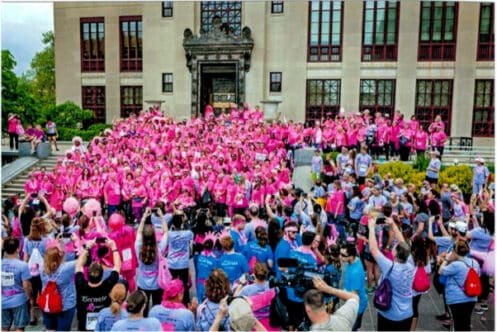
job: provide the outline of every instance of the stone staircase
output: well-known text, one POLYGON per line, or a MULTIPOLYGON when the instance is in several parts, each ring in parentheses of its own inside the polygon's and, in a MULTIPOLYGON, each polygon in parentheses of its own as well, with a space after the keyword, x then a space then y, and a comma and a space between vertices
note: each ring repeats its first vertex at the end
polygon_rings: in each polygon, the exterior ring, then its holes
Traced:
POLYGON ((57 161, 58 156, 53 155, 43 159, 39 159, 35 164, 27 168, 23 171, 2 185, 2 201, 8 197, 12 195, 18 195, 21 199, 24 194, 24 185, 28 178, 30 172, 34 169, 40 169, 41 167, 45 167, 47 171, 51 171, 55 165, 57 161))

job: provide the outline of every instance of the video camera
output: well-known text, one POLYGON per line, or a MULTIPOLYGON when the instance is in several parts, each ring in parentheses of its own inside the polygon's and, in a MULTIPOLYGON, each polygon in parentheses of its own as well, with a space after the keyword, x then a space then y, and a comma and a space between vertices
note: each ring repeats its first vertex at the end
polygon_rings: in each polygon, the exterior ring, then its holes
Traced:
POLYGON ((295 268, 295 271, 283 272, 281 278, 271 278, 269 281, 271 288, 276 287, 289 287, 293 288, 296 296, 301 298, 307 290, 315 288, 312 280, 314 276, 318 276, 328 284, 333 286, 332 283, 332 274, 326 270, 322 271, 316 268, 315 266, 307 264, 299 264, 298 260, 294 258, 279 258, 278 263, 279 267, 288 268, 295 268))

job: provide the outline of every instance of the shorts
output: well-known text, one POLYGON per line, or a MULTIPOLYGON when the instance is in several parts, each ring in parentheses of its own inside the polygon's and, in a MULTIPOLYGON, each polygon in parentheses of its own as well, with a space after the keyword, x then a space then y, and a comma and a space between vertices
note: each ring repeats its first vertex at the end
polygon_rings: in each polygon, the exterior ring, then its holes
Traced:
POLYGON ((366 250, 363 254, 363 258, 364 260, 369 262, 376 263, 376 261, 370 252, 366 252, 366 250))
POLYGON ((13 308, 7 309, 2 309, 2 329, 6 329, 9 330, 13 325, 16 329, 19 328, 23 328, 27 326, 29 322, 30 317, 29 312, 28 301, 22 305, 13 308))
POLYGON ((428 176, 426 176, 425 179, 427 181, 431 184, 437 184, 438 182, 438 178, 432 178, 428 176))
POLYGON ((47 137, 54 137, 57 135, 54 133, 47 133, 47 137))

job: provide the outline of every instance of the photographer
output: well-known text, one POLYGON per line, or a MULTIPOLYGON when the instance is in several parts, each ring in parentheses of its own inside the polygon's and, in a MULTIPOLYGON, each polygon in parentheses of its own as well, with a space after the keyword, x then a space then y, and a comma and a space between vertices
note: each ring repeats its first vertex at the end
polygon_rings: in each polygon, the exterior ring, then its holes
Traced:
POLYGON ((356 321, 359 304, 359 298, 357 294, 337 289, 327 285, 319 276, 314 276, 313 281, 315 289, 308 290, 304 295, 304 305, 306 313, 312 323, 311 330, 316 331, 320 330, 327 331, 351 331, 355 321, 356 321), (331 315, 326 311, 326 307, 324 303, 323 296, 322 292, 323 292, 339 298, 347 302, 331 315))
POLYGON ((99 238, 87 242, 83 247, 82 253, 78 259, 76 266, 75 280, 77 295, 77 308, 78 330, 83 331, 90 330, 94 330, 97 322, 98 312, 104 308, 109 306, 111 302, 109 294, 113 287, 118 282, 119 276, 119 271, 121 267, 121 260, 115 242, 107 238, 103 238, 104 242, 99 238), (83 272, 83 267, 87 264, 88 254, 93 246, 98 243, 107 245, 112 249, 114 266, 110 276, 104 279, 102 265, 96 262, 92 262, 88 269, 88 281, 86 281, 83 272))

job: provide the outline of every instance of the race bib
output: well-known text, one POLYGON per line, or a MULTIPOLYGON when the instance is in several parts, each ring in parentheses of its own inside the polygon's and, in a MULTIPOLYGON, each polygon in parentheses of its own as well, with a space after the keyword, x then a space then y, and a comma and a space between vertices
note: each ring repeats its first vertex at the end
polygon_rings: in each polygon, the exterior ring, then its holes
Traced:
POLYGON ((123 262, 124 261, 131 260, 132 257, 132 253, 130 248, 128 248, 122 251, 123 262))
POLYGON ((124 271, 128 271, 132 269, 132 253, 130 248, 129 248, 122 250, 122 256, 123 258, 121 268, 124 271))
POLYGON ((35 205, 39 205, 40 204, 40 200, 38 199, 33 199, 32 204, 35 205))
POLYGON ((1 273, 2 287, 11 287, 15 285, 15 282, 14 273, 10 272, 3 272, 1 273))
POLYGON ((359 167, 359 171, 360 173, 364 173, 367 172, 368 168, 368 166, 363 164, 362 163, 359 167))
POLYGON ((98 317, 98 313, 87 313, 86 324, 86 330, 95 330, 98 317))

